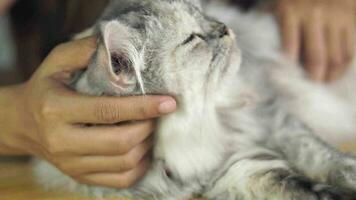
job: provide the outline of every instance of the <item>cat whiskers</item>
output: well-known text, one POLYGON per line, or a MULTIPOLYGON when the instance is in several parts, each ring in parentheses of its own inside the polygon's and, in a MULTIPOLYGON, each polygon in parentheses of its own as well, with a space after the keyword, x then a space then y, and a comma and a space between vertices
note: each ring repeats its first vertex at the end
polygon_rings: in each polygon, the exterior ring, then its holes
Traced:
POLYGON ((144 60, 145 50, 146 45, 143 45, 142 49, 139 53, 136 48, 131 48, 133 52, 129 55, 133 55, 133 59, 132 59, 135 72, 136 77, 142 93, 142 95, 146 95, 146 93, 142 76, 140 68, 144 66, 145 66, 144 60))

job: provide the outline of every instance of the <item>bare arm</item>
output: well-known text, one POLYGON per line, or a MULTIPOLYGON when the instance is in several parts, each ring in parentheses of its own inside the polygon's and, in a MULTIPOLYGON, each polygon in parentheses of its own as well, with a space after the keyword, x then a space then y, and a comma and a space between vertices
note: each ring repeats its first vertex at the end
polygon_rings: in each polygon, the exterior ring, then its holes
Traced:
POLYGON ((20 145, 15 145, 16 142, 14 138, 16 132, 21 131, 20 124, 18 124, 19 120, 18 121, 17 111, 21 109, 18 104, 19 95, 20 89, 23 86, 19 85, 18 86, 0 87, 0 112, 1 110, 0 119, 0 155, 29 155, 23 148, 19 148, 20 145))

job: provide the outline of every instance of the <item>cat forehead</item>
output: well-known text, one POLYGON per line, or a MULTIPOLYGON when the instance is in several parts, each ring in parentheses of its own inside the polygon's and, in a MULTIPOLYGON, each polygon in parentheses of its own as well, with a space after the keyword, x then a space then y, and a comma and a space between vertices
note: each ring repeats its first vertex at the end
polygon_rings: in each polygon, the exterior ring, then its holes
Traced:
POLYGON ((194 32, 201 32, 201 25, 199 20, 197 20, 196 15, 194 15, 187 10, 182 8, 184 6, 177 4, 169 10, 165 10, 165 12, 160 14, 156 16, 148 17, 145 22, 145 27, 146 31, 153 33, 158 33, 167 34, 167 37, 178 37, 182 35, 190 34, 194 32))
MULTIPOLYGON (((103 21, 109 21, 115 19, 124 23, 138 30, 147 31, 143 29, 152 29, 148 31, 161 30, 169 30, 190 31, 199 27, 198 18, 202 19, 203 17, 201 15, 200 10, 189 1, 181 0, 163 0, 149 1, 141 0, 143 1, 127 3, 126 5, 111 4, 108 8, 103 17, 103 21)), ((115 3, 116 1, 112 1, 115 3)))

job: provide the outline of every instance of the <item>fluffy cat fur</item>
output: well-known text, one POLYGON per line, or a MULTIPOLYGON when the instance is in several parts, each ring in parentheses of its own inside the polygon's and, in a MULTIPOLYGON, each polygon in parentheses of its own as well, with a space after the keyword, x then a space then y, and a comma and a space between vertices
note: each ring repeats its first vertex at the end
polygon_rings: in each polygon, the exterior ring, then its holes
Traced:
POLYGON ((243 13, 222 3, 209 3, 201 6, 198 1, 178 0, 113 0, 94 28, 81 36, 95 34, 100 36, 97 50, 88 68, 75 78, 72 85, 77 91, 92 95, 119 95, 165 94, 174 96, 180 106, 177 112, 160 119, 157 131, 153 165, 143 179, 129 189, 121 190, 83 185, 76 182, 45 161, 37 161, 34 168, 38 182, 50 189, 70 191, 102 197, 107 196, 130 197, 141 199, 187 199, 198 196, 210 199, 239 200, 314 200, 323 199, 347 200, 356 198, 356 159, 352 156, 341 153, 324 141, 334 144, 350 138, 356 133, 355 106, 355 96, 350 95, 355 85, 353 67, 344 79, 329 86, 319 85, 308 80, 301 67, 290 62, 280 50, 278 29, 272 15, 259 12, 243 13), (230 29, 210 15, 229 25, 230 29))

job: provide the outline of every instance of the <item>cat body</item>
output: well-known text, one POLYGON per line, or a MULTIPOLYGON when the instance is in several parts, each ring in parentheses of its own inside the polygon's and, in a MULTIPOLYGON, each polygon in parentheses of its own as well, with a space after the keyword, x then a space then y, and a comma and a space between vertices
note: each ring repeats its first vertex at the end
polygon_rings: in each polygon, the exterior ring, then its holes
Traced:
POLYGON ((159 119, 152 166, 146 175, 135 185, 128 189, 118 190, 79 184, 45 161, 37 161, 34 170, 38 181, 49 188, 53 188, 93 195, 100 197, 108 196, 131 197, 145 199, 189 199, 196 196, 202 196, 209 199, 255 200, 318 199, 353 199, 356 188, 356 160, 351 156, 338 152, 319 138, 335 142, 335 138, 349 138, 356 132, 355 113, 353 96, 344 97, 340 89, 342 85, 349 85, 353 74, 329 88, 308 81, 300 67, 293 64, 281 53, 277 26, 271 14, 258 13, 243 14, 239 11, 223 4, 213 3, 202 5, 198 1, 178 0, 114 0, 109 5, 102 17, 94 28, 86 33, 100 35, 97 50, 87 70, 79 74, 73 81, 72 85, 77 91, 92 95, 107 95, 120 96, 150 94, 163 94, 175 97, 179 106, 177 112, 159 119), (209 16, 213 16, 229 25, 234 31, 215 19, 209 16))

